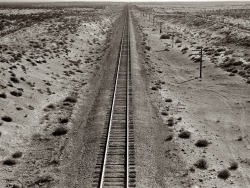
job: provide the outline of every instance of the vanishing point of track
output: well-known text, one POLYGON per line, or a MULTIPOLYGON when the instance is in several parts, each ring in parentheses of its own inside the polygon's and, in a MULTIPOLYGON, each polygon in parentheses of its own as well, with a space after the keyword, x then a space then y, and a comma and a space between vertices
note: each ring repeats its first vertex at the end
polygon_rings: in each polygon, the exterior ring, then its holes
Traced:
POLYGON ((97 161, 95 174, 93 183, 93 187, 103 188, 104 187, 118 187, 122 188, 135 187, 135 175, 134 152, 134 141, 132 117, 132 110, 130 107, 130 103, 132 100, 131 78, 130 55, 129 21, 129 13, 127 8, 124 14, 125 16, 122 37, 119 52, 118 63, 115 75, 115 81, 110 110, 107 116, 106 126, 103 134, 100 146, 100 152, 97 161))

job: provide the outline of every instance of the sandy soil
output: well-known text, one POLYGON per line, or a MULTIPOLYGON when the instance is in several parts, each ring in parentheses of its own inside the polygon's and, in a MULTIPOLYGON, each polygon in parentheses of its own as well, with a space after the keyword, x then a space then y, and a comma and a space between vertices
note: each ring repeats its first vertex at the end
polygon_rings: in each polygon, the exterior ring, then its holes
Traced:
POLYGON ((190 187, 192 184, 186 165, 187 165, 180 153, 175 142, 167 143, 164 141, 168 135, 172 135, 172 130, 165 126, 164 122, 160 117, 158 111, 153 102, 156 100, 150 97, 150 89, 148 86, 150 79, 146 76, 147 69, 143 64, 146 59, 146 57, 142 50, 140 34, 139 33, 139 29, 134 19, 130 24, 131 44, 131 53, 132 75, 133 113, 133 119, 135 135, 135 149, 136 179, 136 183, 137 187, 190 187), (172 157, 165 157, 170 154, 172 157), (171 151, 171 154, 166 152, 171 151))
MULTIPOLYGON (((190 60, 189 54, 193 54, 191 44, 180 37, 181 44, 174 44, 174 48, 170 48, 171 40, 167 39, 160 39, 159 27, 153 27, 151 22, 141 16, 138 11, 133 11, 141 30, 141 43, 145 46, 151 46, 150 50, 144 49, 145 56, 147 57, 142 66, 147 70, 147 77, 150 82, 148 87, 151 89, 151 97, 165 126, 172 132, 172 137, 168 136, 168 131, 165 132, 166 139, 162 144, 167 145, 174 143, 178 146, 169 150, 162 150, 165 154, 165 158, 171 159, 173 151, 179 151, 186 164, 186 168, 191 179, 194 187, 250 187, 249 166, 249 123, 250 104, 249 101, 250 88, 240 76, 231 77, 221 69, 216 67, 208 58, 203 63, 204 68, 202 80, 198 78, 199 74, 199 63, 190 60), (229 169, 231 162, 235 162, 239 165, 237 170, 230 169, 228 172, 232 175, 228 179, 224 180, 217 177, 220 170, 229 169), (204 159, 208 166, 204 169, 200 169, 196 162, 200 159, 204 159), (205 139, 209 144, 205 147, 197 147, 196 142, 200 139, 205 139), (187 131, 191 134, 189 138, 180 138, 180 134, 187 131), (189 44, 187 53, 183 54, 181 50, 189 44)), ((186 187, 177 185, 171 187, 186 187)), ((169 179, 164 180, 169 182, 169 179)), ((161 188, 161 185, 156 186, 161 188)))
MULTIPOLYGON (((76 117, 88 117, 83 113, 91 110, 91 102, 89 107, 81 112, 81 116, 79 116, 79 111, 89 99, 93 98, 92 90, 95 90, 95 81, 98 81, 98 76, 103 70, 103 63, 106 52, 110 44, 110 30, 113 26, 112 24, 117 18, 119 14, 111 9, 105 11, 88 13, 85 15, 69 15, 60 19, 54 18, 48 20, 22 29, 1 38, 0 46, 1 48, 1 63, 0 68, 1 98, 0 96, 1 109, 0 114, 1 118, 0 125, 1 137, 0 142, 1 148, 0 156, 1 160, 0 181, 0 187, 38 187, 58 186, 65 177, 61 175, 66 166, 63 160, 65 151, 69 153, 72 152, 69 140, 73 139, 76 117)), ((67 12, 71 11, 67 8, 67 12)))

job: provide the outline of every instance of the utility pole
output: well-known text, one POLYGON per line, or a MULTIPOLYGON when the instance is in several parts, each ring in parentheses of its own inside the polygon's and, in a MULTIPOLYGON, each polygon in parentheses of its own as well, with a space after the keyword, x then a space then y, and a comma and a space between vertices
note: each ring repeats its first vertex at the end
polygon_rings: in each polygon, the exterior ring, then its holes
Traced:
POLYGON ((174 31, 170 32, 167 33, 171 35, 172 43, 172 49, 174 45, 174 39, 176 32, 174 31))
POLYGON ((160 35, 162 32, 162 23, 164 22, 160 22, 160 35))
POLYGON ((153 27, 154 25, 155 19, 155 15, 153 13, 153 27))
POLYGON ((200 77, 202 80, 202 68, 203 54, 203 48, 195 50, 191 50, 193 51, 197 51, 200 53, 196 54, 192 54, 195 55, 200 55, 200 77))

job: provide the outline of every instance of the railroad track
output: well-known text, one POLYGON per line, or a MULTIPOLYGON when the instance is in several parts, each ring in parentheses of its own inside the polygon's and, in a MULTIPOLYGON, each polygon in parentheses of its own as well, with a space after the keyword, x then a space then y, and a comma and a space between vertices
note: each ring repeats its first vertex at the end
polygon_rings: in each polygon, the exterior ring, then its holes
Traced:
POLYGON ((107 115, 106 126, 103 133, 100 145, 100 150, 96 166, 96 170, 94 174, 93 187, 103 188, 104 187, 127 187, 135 187, 135 175, 136 177, 134 159, 134 140, 132 116, 132 109, 129 107, 132 100, 131 76, 130 55, 129 23, 128 8, 125 13, 126 17, 124 23, 119 55, 118 63, 115 75, 115 81, 110 110, 107 115))

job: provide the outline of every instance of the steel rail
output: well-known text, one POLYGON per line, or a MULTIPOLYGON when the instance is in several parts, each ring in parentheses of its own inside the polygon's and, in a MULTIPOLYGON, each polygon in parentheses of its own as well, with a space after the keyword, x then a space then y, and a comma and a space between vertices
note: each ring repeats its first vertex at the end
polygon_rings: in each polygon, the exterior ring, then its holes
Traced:
MULTIPOLYGON (((130 59, 130 45, 129 28, 129 14, 128 16, 127 14, 128 19, 126 24, 127 24, 128 35, 127 36, 128 48, 127 65, 127 84, 126 88, 127 87, 126 103, 126 181, 125 186, 126 188, 129 187, 129 122, 130 124, 129 119, 129 81, 130 77, 129 79, 130 59)), ((128 12, 126 13, 128 14, 128 12)))
MULTIPOLYGON (((120 67, 122 55, 124 40, 126 25, 124 25, 123 30, 119 56, 117 69, 116 73, 115 84, 114 89, 112 102, 110 116, 108 128, 107 138, 105 144, 105 150, 104 155, 101 172, 101 176, 99 184, 99 188, 103 188, 104 186, 104 180, 105 172, 106 168, 107 160, 109 145, 110 137, 111 133, 112 125, 114 110, 115 103, 116 99, 117 88, 119 76, 120 71, 120 67)), ((127 169, 125 169, 126 174, 125 177, 125 186, 128 187, 128 160, 126 158, 126 162, 125 166, 127 169)), ((129 158, 128 153, 128 149, 125 150, 127 150, 125 156, 127 158, 129 158)), ((128 137, 126 137, 126 145, 128 142, 128 137)), ((125 19, 125 24, 127 24, 127 22, 125 19)), ((128 120, 127 121, 127 127, 128 125, 128 120)), ((127 74, 129 74, 128 71, 127 74)), ((128 146, 125 147, 128 148, 128 146)), ((128 111, 126 112, 129 113, 128 111)), ((128 106, 127 109, 128 110, 128 106)), ((126 118, 128 119, 128 117, 126 118)), ((128 99, 127 100, 128 102, 128 99)))

